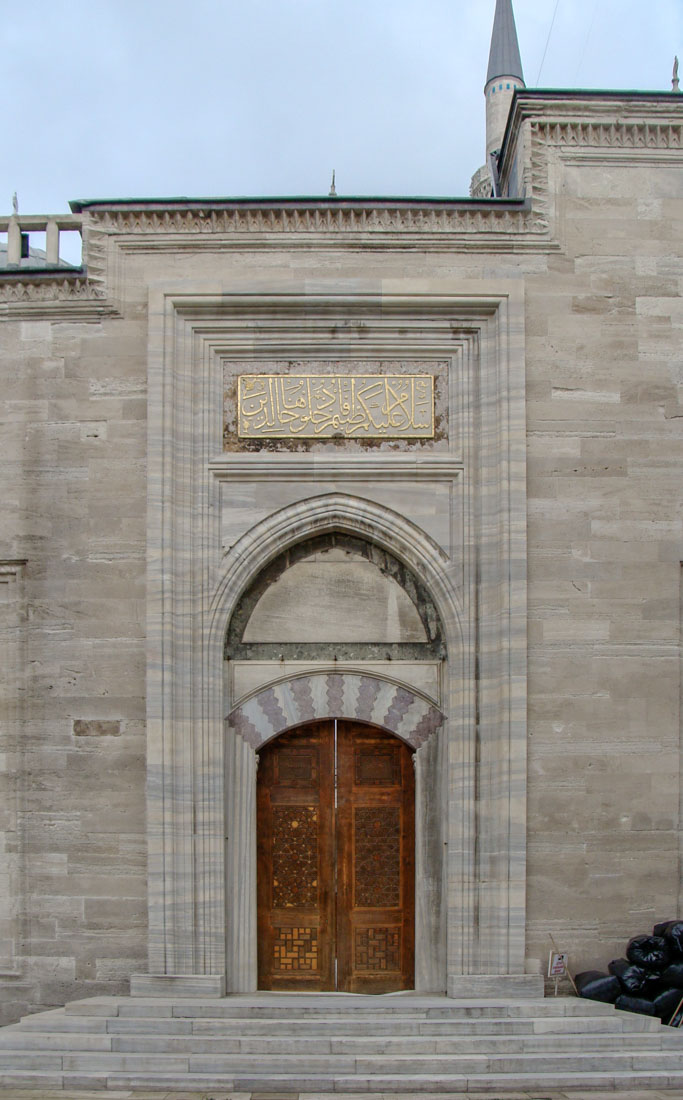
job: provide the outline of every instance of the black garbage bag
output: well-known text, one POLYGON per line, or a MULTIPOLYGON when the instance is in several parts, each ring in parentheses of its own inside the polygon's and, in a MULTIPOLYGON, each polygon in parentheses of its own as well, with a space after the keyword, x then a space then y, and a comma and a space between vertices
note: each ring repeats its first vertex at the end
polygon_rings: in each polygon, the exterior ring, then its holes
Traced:
POLYGON ((683 991, 683 963, 679 962, 673 962, 662 974, 662 982, 664 987, 673 987, 683 991))
POLYGON ((626 954, 628 961, 635 965, 645 969, 662 972, 671 962, 671 952, 667 942, 663 937, 640 935, 631 939, 627 947, 626 954))
POLYGON ((654 998, 655 1013, 663 1023, 668 1024, 676 1011, 683 997, 683 990, 676 988, 663 990, 659 995, 654 998))
POLYGON ((658 925, 655 927, 662 930, 658 934, 655 930, 655 935, 663 936, 674 958, 683 959, 683 921, 677 920, 658 925))
POLYGON ((609 965, 609 972, 619 979, 624 992, 635 995, 641 994, 647 997, 655 994, 661 984, 661 979, 659 973, 631 964, 627 959, 622 958, 611 961, 609 965))
POLYGON ((651 1001, 647 999, 626 994, 623 994, 616 999, 615 1008, 625 1011, 654 1017, 656 1014, 655 1004, 651 1001))
POLYGON ((659 923, 654 926, 652 933, 653 936, 658 937, 664 937, 667 928, 672 924, 677 922, 670 920, 668 920, 659 923))
POLYGON ((622 992, 621 986, 617 977, 594 970, 580 973, 575 976, 575 983, 580 997, 613 1004, 622 992))

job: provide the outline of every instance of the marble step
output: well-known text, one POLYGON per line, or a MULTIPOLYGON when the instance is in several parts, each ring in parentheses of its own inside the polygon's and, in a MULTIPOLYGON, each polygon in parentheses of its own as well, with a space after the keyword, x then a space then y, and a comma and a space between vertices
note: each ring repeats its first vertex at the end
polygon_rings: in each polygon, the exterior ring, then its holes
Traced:
MULTIPOLYGON (((277 1034, 302 1035, 417 1035, 444 1036, 448 1035, 574 1033, 661 1032, 659 1021, 629 1013, 612 1011, 609 1016, 564 1018, 558 1017, 497 1018, 444 1020, 389 1021, 382 1017, 357 1020, 321 1018, 309 1021, 289 1020, 243 1021, 206 1018, 194 1018, 190 1025, 194 1034, 253 1035, 271 1035, 275 1027, 277 1034)), ((136 1021, 119 1017, 110 1021, 109 1030, 138 1032, 145 1026, 163 1029, 163 1021, 136 1021)), ((170 1022, 175 1026, 189 1022, 175 1018, 170 1022)))
MULTIPOLYGON (((368 1092, 372 1093, 479 1092, 485 1093, 520 1090, 537 1092, 547 1089, 614 1089, 632 1090, 675 1088, 683 1088, 683 1074, 623 1073, 589 1073, 577 1072, 569 1074, 548 1073, 544 1074, 508 1074, 504 1075, 474 1074, 460 1076, 455 1074, 443 1075, 399 1076, 388 1074, 369 1077, 335 1077, 332 1083, 334 1092, 368 1092)), ((237 1077, 233 1079, 234 1091, 290 1092, 295 1091, 305 1092, 321 1091, 325 1088, 324 1079, 307 1076, 299 1077, 237 1077)))
POLYGON ((27 1073, 14 1078, 2 1077, 5 1087, 41 1089, 123 1090, 132 1089, 205 1091, 209 1090, 239 1092, 282 1093, 361 1093, 377 1095, 391 1093, 420 1095, 430 1093, 481 1093, 490 1096, 519 1091, 536 1095, 543 1092, 570 1089, 625 1093, 658 1090, 683 1090, 683 1073, 577 1073, 559 1073, 490 1075, 486 1074, 401 1076, 388 1074, 369 1076, 272 1075, 226 1077, 213 1074, 193 1074, 191 1079, 171 1073, 55 1074, 27 1073))
POLYGON ((541 1035, 647 1033, 660 1034, 662 1029, 658 1021, 633 1014, 614 1011, 602 1016, 501 1018, 441 1020, 424 1020, 387 1019, 383 1016, 354 1018, 320 1017, 310 1020, 291 1020, 178 1017, 81 1016, 69 1015, 61 1009, 24 1017, 19 1024, 0 1030, 0 1036, 15 1033, 19 1027, 23 1033, 38 1031, 84 1034, 116 1033, 121 1034, 210 1035, 223 1036, 227 1039, 266 1036, 318 1037, 415 1036, 438 1037, 468 1036, 541 1035))
POLYGON ((274 1092, 441 1093, 520 1090, 676 1088, 683 1094, 683 1035, 651 1019, 615 1011, 611 1006, 577 1000, 449 1002, 439 998, 413 998, 396 1008, 398 1001, 381 998, 247 998, 194 1001, 99 998, 27 1017, 20 1023, 0 1030, 0 1085, 8 1088, 113 1090, 131 1088, 274 1092))
MULTIPOLYGON (((11 1029, 21 1028, 22 1032, 31 1031, 42 1031, 87 1034, 105 1033, 110 1020, 106 1017, 70 1017, 65 1015, 63 1008, 54 1012, 38 1013, 24 1017, 16 1024, 8 1025, 0 1030, 0 1036, 11 1029)), ((163 1021, 167 1024, 171 1021, 163 1021)))
POLYGON ((189 1056, 162 1053, 158 1054, 128 1054, 107 1052, 79 1051, 73 1052, 63 1051, 36 1052, 35 1051, 0 1051, 0 1083, 4 1084, 5 1074, 12 1071, 39 1070, 50 1072, 99 1072, 103 1074, 119 1071, 132 1071, 187 1074, 189 1070, 189 1056))
POLYGON ((457 1018, 483 1019, 488 1018, 525 1018, 541 1015, 546 1017, 593 1016, 610 1015, 614 1011, 612 1006, 573 998, 543 999, 530 999, 526 1001, 460 1001, 435 998, 422 1002, 412 999, 402 1004, 400 999, 339 995, 332 997, 310 995, 311 1003, 302 1003, 302 999, 272 998, 265 1001, 254 1001, 237 995, 221 1000, 183 1000, 94 998, 68 1004, 64 1010, 67 1015, 200 1018, 205 1017, 242 1020, 255 1019, 277 1020, 356 1017, 363 1015, 393 1019, 451 1020, 457 1018))
POLYGON ((392 1038, 302 1039, 296 1040, 276 1037, 269 1040, 206 1038, 196 1036, 169 1038, 159 1036, 137 1037, 112 1036, 112 1049, 120 1051, 154 1051, 164 1049, 196 1053, 222 1052, 226 1054, 255 1055, 290 1054, 305 1058, 318 1054, 390 1057, 403 1055, 432 1056, 449 1056, 467 1054, 533 1054, 562 1053, 583 1055, 593 1052, 607 1052, 625 1056, 637 1056, 641 1053, 666 1051, 680 1056, 683 1066, 683 1045, 679 1036, 661 1034, 635 1037, 629 1035, 588 1037, 584 1036, 518 1037, 493 1038, 486 1036, 456 1039, 392 1038))
MULTIPOLYGON (((105 1032, 95 1035, 86 1033, 55 1031, 38 1031, 37 1029, 13 1031, 4 1027, 0 1032, 0 1069, 3 1062, 5 1052, 13 1052, 33 1050, 38 1051, 111 1051, 113 1047, 113 1037, 105 1032)), ((173 1042, 169 1037, 165 1042, 173 1042)))
POLYGON ((542 1053, 475 1054, 471 1052, 446 1056, 426 1054, 365 1055, 343 1054, 310 1055, 262 1054, 251 1055, 215 1053, 207 1054, 94 1052, 90 1051, 65 1052, 7 1051, 0 1058, 1 1071, 34 1070, 109 1074, 124 1071, 194 1074, 214 1074, 231 1078, 239 1076, 293 1076, 303 1073, 326 1077, 341 1075, 360 1078, 390 1074, 395 1077, 410 1076, 478 1075, 525 1074, 619 1073, 638 1072, 683 1073, 683 1056, 682 1052, 612 1051, 558 1053, 550 1050, 542 1053))
MULTIPOLYGON (((650 1070, 683 1072, 683 1055, 677 1052, 671 1053, 659 1052, 647 1053, 596 1052, 560 1054, 549 1051, 542 1054, 515 1054, 495 1055, 466 1053, 448 1056, 425 1055, 361 1056, 345 1055, 307 1056, 304 1061, 306 1071, 321 1074, 352 1074, 356 1076, 376 1075, 389 1072, 393 1075, 433 1075, 454 1074, 462 1076, 478 1074, 565 1072, 625 1072, 637 1068, 641 1071, 650 1070)), ((190 1073, 217 1073, 232 1076, 239 1074, 292 1074, 302 1070, 302 1058, 297 1055, 214 1055, 189 1054, 190 1073)), ((83 1057, 83 1061, 103 1059, 116 1056, 93 1055, 83 1057)), ((63 1068, 68 1068, 66 1055, 63 1068)))
POLYGON ((465 1036, 382 1036, 372 1035, 354 1036, 266 1035, 262 1036, 182 1034, 163 1031, 152 1033, 109 1031, 97 1034, 57 1031, 44 1031, 7 1028, 0 1031, 0 1059, 3 1051, 90 1051, 130 1053, 214 1053, 256 1055, 292 1054, 301 1057, 338 1054, 392 1056, 404 1054, 429 1055, 451 1055, 467 1053, 541 1053, 549 1051, 564 1053, 582 1053, 602 1051, 625 1053, 665 1050, 678 1050, 683 1058, 683 1041, 675 1032, 643 1033, 614 1032, 604 1033, 494 1035, 477 1033, 465 1036))

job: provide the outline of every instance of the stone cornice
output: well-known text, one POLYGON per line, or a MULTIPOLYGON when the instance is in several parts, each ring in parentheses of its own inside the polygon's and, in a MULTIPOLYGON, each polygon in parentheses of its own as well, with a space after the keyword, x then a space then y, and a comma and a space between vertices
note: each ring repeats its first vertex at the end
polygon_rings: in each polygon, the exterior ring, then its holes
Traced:
MULTIPOLYGON (((499 248, 504 241, 542 234, 548 227, 539 212, 523 202, 448 203, 426 200, 420 203, 342 204, 315 202, 279 203, 185 205, 93 208, 83 212, 91 234, 124 235, 132 238, 153 237, 155 249, 166 242, 172 247, 178 247, 178 238, 193 237, 193 247, 215 247, 220 238, 233 244, 243 238, 252 249, 261 243, 272 246, 273 239, 286 237, 288 247, 299 242, 306 247, 316 244, 338 247, 344 243, 353 248, 431 247, 433 242, 446 239, 451 246, 454 238, 478 238, 476 244, 488 248, 499 248)), ((125 243, 125 248, 141 246, 133 240, 125 243)))
POLYGON ((395 480, 400 477, 415 480, 438 480, 456 478, 463 470, 463 460, 451 454, 429 455, 409 453, 375 454, 366 452, 355 455, 318 453, 290 454, 224 454, 210 461, 209 470, 218 481, 304 480, 308 481, 339 478, 346 480, 395 480))
POLYGON ((504 139, 500 178, 507 179, 524 125, 530 124, 533 146, 554 146, 562 150, 598 151, 607 158, 626 155, 642 158, 644 154, 668 155, 678 159, 683 152, 683 96, 637 93, 566 93, 522 92, 515 95, 504 139))

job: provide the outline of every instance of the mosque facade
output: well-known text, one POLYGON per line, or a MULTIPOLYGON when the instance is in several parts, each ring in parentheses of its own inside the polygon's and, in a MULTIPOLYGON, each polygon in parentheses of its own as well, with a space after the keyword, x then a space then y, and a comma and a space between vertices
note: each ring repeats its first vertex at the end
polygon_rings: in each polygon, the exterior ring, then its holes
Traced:
POLYGON ((607 964, 629 937, 682 914, 681 741, 683 573, 683 97, 674 93, 527 90, 510 0, 498 0, 486 87, 487 156, 466 199, 123 200, 74 202, 70 216, 0 218, 8 245, 0 282, 3 521, 0 527, 0 785, 0 1021, 99 993, 222 997, 261 990, 446 993, 453 998, 541 994, 551 937, 578 971, 607 964), (59 264, 60 234, 82 232, 83 267, 59 264), (46 254, 31 252, 30 234, 45 231, 46 254))

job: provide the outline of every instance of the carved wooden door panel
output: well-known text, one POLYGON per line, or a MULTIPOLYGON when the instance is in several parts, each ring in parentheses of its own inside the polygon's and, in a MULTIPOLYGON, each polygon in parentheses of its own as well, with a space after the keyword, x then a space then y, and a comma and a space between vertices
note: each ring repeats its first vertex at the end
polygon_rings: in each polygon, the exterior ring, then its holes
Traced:
POLYGON ((279 737, 261 752, 258 776, 258 923, 259 989, 316 990, 381 993, 414 987, 414 779, 412 755, 406 744, 376 728, 355 723, 330 721, 301 728, 279 737))
POLYGON ((337 989, 357 993, 381 993, 414 987, 414 774, 412 754, 403 741, 372 727, 339 721, 337 727, 338 785, 337 827, 338 847, 337 884, 337 989))
POLYGON ((258 955, 259 989, 334 990, 334 723, 325 721, 282 735, 260 753, 257 788, 258 892, 258 955))

